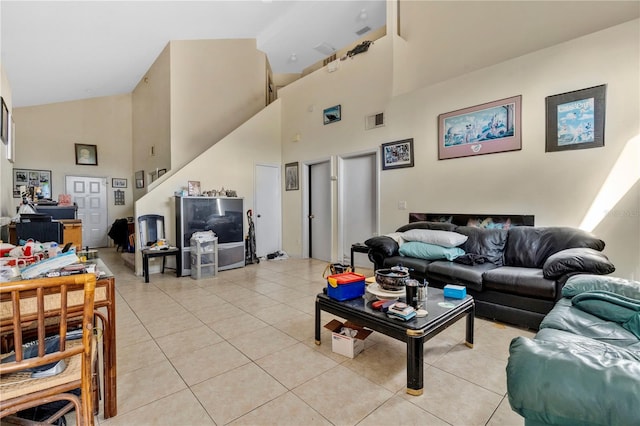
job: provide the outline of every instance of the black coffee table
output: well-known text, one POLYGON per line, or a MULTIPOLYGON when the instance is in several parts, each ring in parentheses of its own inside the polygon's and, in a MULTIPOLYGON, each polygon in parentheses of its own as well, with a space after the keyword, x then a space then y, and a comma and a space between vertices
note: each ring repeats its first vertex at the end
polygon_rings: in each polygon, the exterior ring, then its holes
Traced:
POLYGON ((474 299, 469 295, 462 299, 443 298, 443 290, 429 287, 427 307, 428 315, 423 318, 415 318, 406 322, 400 320, 389 318, 386 314, 371 308, 371 303, 361 297, 356 299, 345 301, 337 301, 322 293, 318 294, 316 298, 315 329, 315 341, 316 345, 321 345, 321 311, 325 311, 362 326, 407 343, 407 393, 413 395, 421 395, 423 391, 423 343, 430 339, 463 317, 467 316, 465 344, 469 347, 473 347, 474 318, 475 310, 474 299))

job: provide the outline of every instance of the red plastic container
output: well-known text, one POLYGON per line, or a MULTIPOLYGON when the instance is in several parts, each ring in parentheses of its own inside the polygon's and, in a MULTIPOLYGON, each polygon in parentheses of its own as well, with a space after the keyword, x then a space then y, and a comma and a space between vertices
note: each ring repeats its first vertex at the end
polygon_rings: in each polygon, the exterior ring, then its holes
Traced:
POLYGON ((335 274, 327 277, 327 295, 335 300, 342 301, 356 298, 363 295, 365 291, 365 277, 364 275, 352 272, 345 273, 335 274))

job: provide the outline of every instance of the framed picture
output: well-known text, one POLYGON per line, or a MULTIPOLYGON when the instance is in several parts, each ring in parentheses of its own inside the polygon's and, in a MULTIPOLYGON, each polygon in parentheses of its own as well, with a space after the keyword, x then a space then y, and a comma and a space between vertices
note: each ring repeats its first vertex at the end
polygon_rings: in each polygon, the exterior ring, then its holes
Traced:
POLYGON ((382 169, 384 170, 402 168, 414 166, 414 162, 413 139, 406 139, 403 140, 392 142, 382 144, 382 169))
POLYGON ((125 205, 125 192, 122 190, 114 190, 114 205, 125 205))
POLYGON ((604 136, 606 93, 606 84, 594 87, 546 97, 546 143, 545 152, 549 152, 604 147, 604 136))
POLYGON ((5 144, 8 143, 9 135, 8 136, 9 130, 9 113, 8 108, 3 97, 1 97, 0 100, 1 106, 0 119, 1 123, 0 128, 0 138, 5 144))
POLYGON ((478 155, 517 150, 521 150, 521 96, 515 96, 439 115, 438 120, 438 160, 478 155))
POLYGON ((342 120, 341 119, 341 105, 337 105, 323 110, 323 119, 324 125, 325 125, 342 120))
POLYGON ((158 172, 157 176, 160 177, 166 173, 167 171, 167 169, 159 169, 158 172))
POLYGON ((77 165, 98 165, 97 149, 96 145, 79 144, 75 144, 75 157, 77 165))
POLYGON ((112 187, 115 188, 127 188, 127 179, 123 178, 112 178, 112 187))
POLYGON ((9 131, 7 147, 6 155, 9 162, 13 163, 15 160, 15 124, 13 119, 12 114, 9 114, 9 131))
POLYGON ((18 169, 13 168, 13 198, 20 198, 23 192, 31 193, 38 198, 51 198, 52 191, 51 178, 52 175, 50 170, 18 169))
POLYGON ((299 190, 299 171, 298 162, 293 162, 285 164, 285 191, 299 190))
POLYGON ((144 171, 142 170, 135 172, 135 184, 137 189, 144 188, 144 171))
POLYGON ((197 196, 201 195, 201 190, 200 181, 188 181, 188 195, 191 196, 197 196))

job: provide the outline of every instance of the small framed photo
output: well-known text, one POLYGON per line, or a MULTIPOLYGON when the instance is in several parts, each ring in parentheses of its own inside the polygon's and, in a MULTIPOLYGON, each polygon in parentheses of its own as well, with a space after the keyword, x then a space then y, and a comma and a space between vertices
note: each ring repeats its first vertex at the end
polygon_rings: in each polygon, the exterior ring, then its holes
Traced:
POLYGON ((336 122, 341 120, 341 105, 337 105, 332 107, 323 110, 323 119, 324 125, 325 125, 336 122))
POLYGON ((604 136, 606 93, 606 84, 589 88, 546 97, 546 143, 545 152, 549 152, 604 147, 604 136))
POLYGON ((160 177, 164 175, 167 171, 167 169, 159 169, 157 175, 157 177, 160 177))
POLYGON ((79 144, 75 144, 75 159, 77 165, 98 165, 97 146, 95 145, 79 144))
POLYGON ((285 164, 285 191, 299 190, 299 171, 298 162, 293 162, 285 164))
POLYGON ((201 195, 201 190, 200 181, 188 181, 188 195, 191 196, 197 196, 201 195))
POLYGON ((144 188, 144 171, 142 170, 135 172, 135 185, 137 189, 144 188))
POLYGON ((382 169, 384 170, 402 168, 414 166, 414 161, 413 138, 392 142, 382 144, 382 169))
POLYGON ((112 187, 115 188, 127 188, 127 179, 121 178, 112 178, 112 187))

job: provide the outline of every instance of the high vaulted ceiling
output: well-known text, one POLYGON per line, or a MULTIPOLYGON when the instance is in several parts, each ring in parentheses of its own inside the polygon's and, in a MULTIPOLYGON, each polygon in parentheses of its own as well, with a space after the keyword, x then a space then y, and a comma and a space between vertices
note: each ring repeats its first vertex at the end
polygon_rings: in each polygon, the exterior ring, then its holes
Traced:
MULTIPOLYGON (((266 53, 274 73, 297 73, 330 55, 317 51, 317 46, 325 44, 337 50, 343 49, 367 34, 360 31, 368 27, 373 31, 385 25, 387 4, 384 0, 242 0, 158 1, 148 0, 126 1, 50 1, 0 0, 1 34, 0 44, 2 65, 12 87, 12 107, 20 107, 118 94, 131 92, 170 40, 256 38, 257 48, 266 53)), ((428 53, 415 64, 417 73, 425 74, 424 83, 430 84, 640 17, 640 1, 548 1, 532 0, 466 1, 398 0, 400 5, 400 26, 402 36, 428 53)))
POLYGON ((258 50, 265 52, 274 73, 299 73, 305 68, 329 56, 313 48, 324 43, 338 51, 362 37, 355 33, 367 26, 373 30, 383 27, 386 21, 386 5, 384 0, 362 1, 281 1, 275 0, 227 1, 21 1, 1 0, 0 4, 1 26, 1 61, 12 87, 13 108, 131 92, 170 40, 256 38, 258 50))

